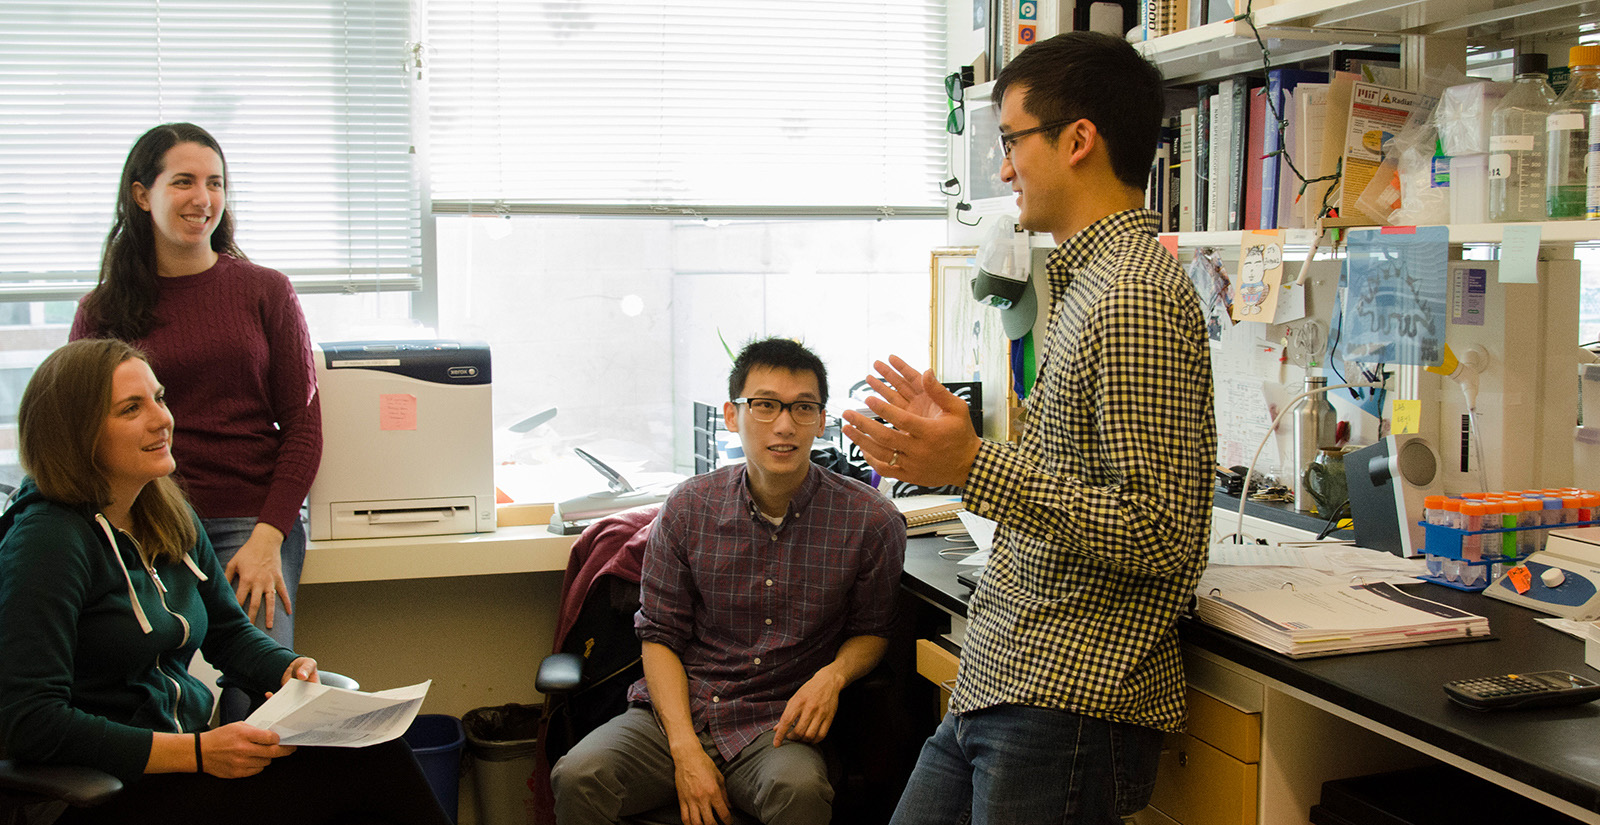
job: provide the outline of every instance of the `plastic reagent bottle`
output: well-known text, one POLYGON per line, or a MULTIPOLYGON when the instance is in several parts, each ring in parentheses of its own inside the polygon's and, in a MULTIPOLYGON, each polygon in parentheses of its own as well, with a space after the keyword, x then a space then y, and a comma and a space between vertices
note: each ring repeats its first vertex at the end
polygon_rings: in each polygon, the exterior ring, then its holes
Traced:
POLYGON ((1556 101, 1546 119, 1548 153, 1547 157, 1546 214, 1549 219, 1577 219, 1586 217, 1589 186, 1590 116, 1592 107, 1600 101, 1600 45, 1573 46, 1569 51, 1569 83, 1556 101))
POLYGON ((1515 58, 1516 77, 1511 88, 1491 114, 1490 149, 1488 163, 1489 221, 1543 221, 1546 216, 1546 119, 1556 98, 1547 81, 1548 56, 1537 53, 1520 53, 1515 58))

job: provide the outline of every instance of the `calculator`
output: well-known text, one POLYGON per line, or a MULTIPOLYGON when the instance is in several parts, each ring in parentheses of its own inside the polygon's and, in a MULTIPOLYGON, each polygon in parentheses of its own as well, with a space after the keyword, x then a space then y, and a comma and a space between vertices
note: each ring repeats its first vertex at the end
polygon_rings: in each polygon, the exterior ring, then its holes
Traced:
POLYGON ((1443 689, 1449 698, 1467 707, 1478 710, 1521 709, 1570 705, 1592 701, 1600 697, 1600 685, 1593 680, 1569 672, 1553 670, 1521 674, 1511 674, 1458 680, 1445 683, 1443 689))

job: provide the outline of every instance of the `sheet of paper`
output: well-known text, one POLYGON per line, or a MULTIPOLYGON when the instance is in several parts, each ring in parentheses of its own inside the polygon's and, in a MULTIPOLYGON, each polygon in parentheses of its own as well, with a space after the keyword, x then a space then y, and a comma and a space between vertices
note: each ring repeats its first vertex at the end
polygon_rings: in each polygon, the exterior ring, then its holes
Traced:
POLYGON ((1499 279, 1500 283, 1537 283, 1537 262, 1542 231, 1542 225, 1535 223, 1525 224, 1508 224, 1504 225, 1500 256, 1499 279))
POLYGON ((1241 566, 1208 566, 1200 580, 1197 592, 1201 594, 1247 592, 1282 589, 1302 589, 1347 585, 1349 579, 1308 568, 1241 566))
POLYGON ((991 549, 995 532, 998 526, 996 521, 963 510, 958 513, 960 521, 976 545, 979 552, 987 554, 991 549))
POLYGON ((1224 543, 1211 546, 1209 565, 1247 566, 1277 566, 1308 567, 1312 566, 1305 551, 1301 548, 1278 545, 1224 543))
POLYGON ((369 693, 336 688, 300 680, 290 680, 245 720, 249 725, 279 733, 280 744, 349 747, 360 747, 387 742, 402 735, 416 716, 432 680, 410 686, 369 693))

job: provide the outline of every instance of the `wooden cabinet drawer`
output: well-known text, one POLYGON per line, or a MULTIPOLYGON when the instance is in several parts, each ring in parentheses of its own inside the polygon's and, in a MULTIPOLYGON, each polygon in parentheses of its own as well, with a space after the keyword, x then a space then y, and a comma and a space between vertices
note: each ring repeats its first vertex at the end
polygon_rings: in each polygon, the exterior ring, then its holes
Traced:
POLYGON ((1246 713, 1207 694, 1191 687, 1186 689, 1188 712, 1187 733, 1205 742, 1244 763, 1260 762, 1261 744, 1261 713, 1246 713))
POLYGON ((959 657, 931 639, 918 639, 916 643, 917 673, 940 687, 940 703, 939 712, 941 719, 949 706, 950 692, 957 674, 959 657))
POLYGON ((1257 764, 1243 762, 1192 736, 1184 734, 1169 734, 1165 740, 1151 806, 1183 825, 1256 825, 1259 768, 1257 764))

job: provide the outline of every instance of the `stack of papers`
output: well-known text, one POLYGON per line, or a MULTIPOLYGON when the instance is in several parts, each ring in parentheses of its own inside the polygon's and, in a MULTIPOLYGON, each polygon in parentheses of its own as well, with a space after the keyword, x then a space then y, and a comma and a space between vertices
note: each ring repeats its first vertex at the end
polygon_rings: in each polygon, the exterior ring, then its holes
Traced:
POLYGON ((1201 621, 1292 658, 1299 658, 1414 646, 1489 636, 1488 619, 1406 593, 1386 582, 1362 585, 1232 592, 1216 590, 1198 594, 1197 614, 1201 621))

